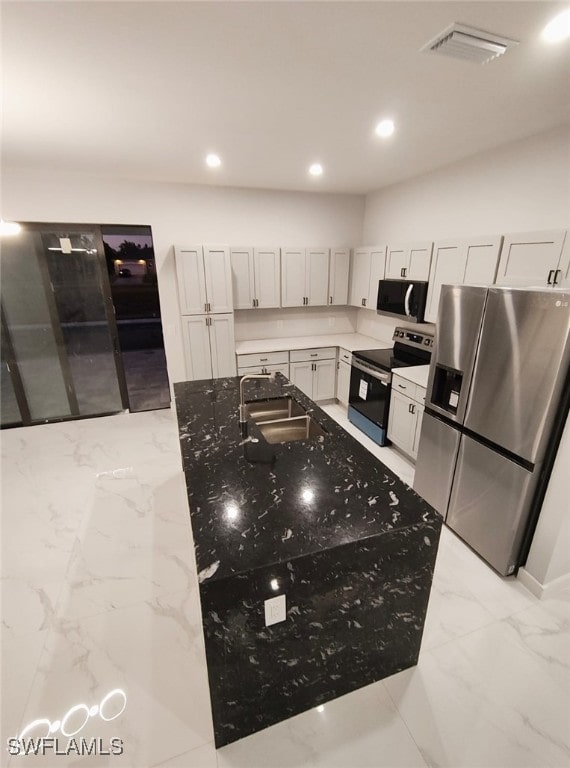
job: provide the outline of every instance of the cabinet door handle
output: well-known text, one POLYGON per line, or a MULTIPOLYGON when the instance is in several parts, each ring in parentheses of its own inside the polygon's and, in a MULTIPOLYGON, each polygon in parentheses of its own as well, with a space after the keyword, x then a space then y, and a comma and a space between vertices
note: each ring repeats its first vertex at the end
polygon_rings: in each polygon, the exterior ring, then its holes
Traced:
POLYGON ((411 413, 413 412, 411 410, 412 406, 410 403, 408 406, 408 412, 411 413))
POLYGON ((311 352, 310 357, 318 357, 318 353, 312 353, 311 352))
POLYGON ((402 389, 406 389, 408 388, 404 385, 402 385, 398 383, 397 386, 402 389))
POLYGON ((268 360, 268 358, 260 358, 260 362, 267 362, 268 360))
POLYGON ((405 269, 401 268, 400 275, 402 277, 404 277, 404 270, 405 269))
POLYGON ((553 285, 557 285, 558 283, 558 277, 562 270, 558 269, 555 272, 553 281, 553 285))
POLYGON ((337 362, 337 370, 341 369, 340 368, 340 362, 337 362))
POLYGON ((204 310, 205 312, 209 311, 207 309, 207 303, 205 303, 204 306, 205 309, 204 310))
POLYGON ((368 306, 367 305, 367 300, 368 299, 364 298, 363 303, 364 307, 368 306))
POLYGON ((404 275, 403 273, 403 277, 406 277, 407 275, 407 268, 404 268, 403 271, 404 275))
POLYGON ((553 285, 552 281, 552 277, 555 272, 555 270, 550 270, 548 274, 547 283, 549 285, 553 285))
POLYGON ((411 407, 412 411, 411 409, 412 414, 415 414, 415 405, 412 405, 411 407))
POLYGON ((333 302, 333 298, 331 295, 329 298, 329 302, 332 306, 333 302))
POLYGON ((309 305, 309 297, 307 297, 306 300, 306 305, 309 305))

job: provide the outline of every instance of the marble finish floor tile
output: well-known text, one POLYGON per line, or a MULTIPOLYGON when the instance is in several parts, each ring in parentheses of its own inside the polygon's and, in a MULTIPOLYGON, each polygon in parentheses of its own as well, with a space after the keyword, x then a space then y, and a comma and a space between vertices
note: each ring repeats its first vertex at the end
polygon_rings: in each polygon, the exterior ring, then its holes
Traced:
POLYGON ((414 465, 395 449, 389 446, 381 447, 372 440, 349 421, 346 408, 338 404, 324 405, 323 410, 332 418, 340 424, 349 434, 357 439, 365 448, 390 469, 401 479, 410 486, 412 487, 415 469, 414 465))
MULTIPOLYGON (((205 768, 407 766, 414 768, 570 767, 570 659, 570 594, 539 601, 516 580, 498 577, 449 530, 443 528, 419 666, 305 713, 217 751, 214 746, 195 566, 174 412, 168 410, 9 430, 2 433, 2 644, 1 671, 2 765, 158 768, 205 768), (7 764, 4 740, 37 718, 60 719, 75 704, 97 705, 115 687, 127 692, 125 712, 109 723, 91 716, 79 735, 85 738, 119 736, 125 741, 121 757, 13 758, 7 764)), ((377 447, 350 424, 340 406, 327 406, 326 411, 409 484, 413 483, 413 466, 391 449, 377 447)))

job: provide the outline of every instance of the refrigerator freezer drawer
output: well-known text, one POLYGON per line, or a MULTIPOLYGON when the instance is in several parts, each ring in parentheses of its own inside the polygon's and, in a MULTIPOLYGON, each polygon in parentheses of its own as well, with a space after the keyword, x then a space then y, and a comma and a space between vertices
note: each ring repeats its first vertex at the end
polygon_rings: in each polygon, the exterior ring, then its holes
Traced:
POLYGON ((495 569, 503 575, 510 575, 518 565, 518 556, 530 511, 538 472, 532 473, 498 453, 463 434, 461 440, 446 523, 451 528, 495 569))
POLYGON ((413 487, 415 491, 440 513, 445 521, 454 473, 460 438, 460 434, 458 430, 445 423, 424 411, 413 487))

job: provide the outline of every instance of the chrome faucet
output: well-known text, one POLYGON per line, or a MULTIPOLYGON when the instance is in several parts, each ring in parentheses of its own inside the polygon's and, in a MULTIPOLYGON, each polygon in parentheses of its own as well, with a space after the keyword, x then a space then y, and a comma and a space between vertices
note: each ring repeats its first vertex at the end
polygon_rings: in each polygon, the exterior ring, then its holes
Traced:
POLYGON ((240 393, 239 416, 239 421, 240 425, 245 424, 247 420, 245 403, 244 402, 244 388, 243 386, 245 381, 251 379, 262 379, 275 380, 276 375, 275 372, 264 374, 247 374, 241 378, 239 387, 240 393))

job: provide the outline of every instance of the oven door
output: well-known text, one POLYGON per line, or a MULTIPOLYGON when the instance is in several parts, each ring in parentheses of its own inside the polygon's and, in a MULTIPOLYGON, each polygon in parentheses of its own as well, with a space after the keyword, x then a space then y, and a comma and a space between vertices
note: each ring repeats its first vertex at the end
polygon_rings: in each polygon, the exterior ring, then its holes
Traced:
POLYGON ((361 429, 379 444, 385 445, 387 441, 386 434, 390 400, 390 390, 391 374, 369 366, 365 363, 353 357, 351 369, 348 416, 350 421, 361 429))

